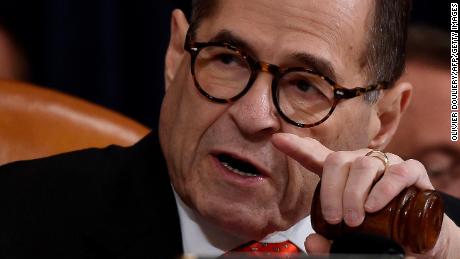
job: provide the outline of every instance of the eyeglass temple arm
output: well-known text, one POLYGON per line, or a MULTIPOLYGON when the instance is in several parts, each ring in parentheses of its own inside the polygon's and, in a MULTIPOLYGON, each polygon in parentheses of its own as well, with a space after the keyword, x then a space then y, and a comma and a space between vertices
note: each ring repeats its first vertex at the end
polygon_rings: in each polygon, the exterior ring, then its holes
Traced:
POLYGON ((358 87, 351 89, 341 87, 337 88, 334 89, 334 94, 337 99, 348 99, 356 97, 364 94, 371 91, 378 90, 387 89, 389 85, 386 81, 381 83, 372 85, 365 87, 358 87))

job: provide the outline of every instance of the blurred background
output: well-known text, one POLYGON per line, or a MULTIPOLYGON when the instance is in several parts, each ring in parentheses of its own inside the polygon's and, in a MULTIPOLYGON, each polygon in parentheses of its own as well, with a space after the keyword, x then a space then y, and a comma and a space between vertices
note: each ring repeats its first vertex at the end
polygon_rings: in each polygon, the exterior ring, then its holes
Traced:
POLYGON ((189 1, 154 1, 138 0, 134 1, 108 0, 0 0, 0 78, 15 78, 68 93, 102 105, 122 113, 152 128, 156 128, 159 108, 163 94, 163 73, 164 53, 168 44, 170 12, 175 8, 190 10, 189 1))

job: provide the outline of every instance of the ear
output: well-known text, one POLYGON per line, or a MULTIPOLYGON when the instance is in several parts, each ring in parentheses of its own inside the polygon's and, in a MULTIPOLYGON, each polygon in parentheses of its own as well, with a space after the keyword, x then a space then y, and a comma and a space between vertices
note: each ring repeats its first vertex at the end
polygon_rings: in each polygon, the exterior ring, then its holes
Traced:
POLYGON ((181 10, 177 9, 172 12, 170 35, 170 39, 165 59, 165 89, 166 91, 174 78, 178 70, 184 54, 185 54, 184 48, 184 44, 186 35, 189 25, 186 18, 184 14, 181 10))
POLYGON ((382 150, 386 147, 397 130, 401 117, 409 105, 412 94, 412 85, 407 82, 399 82, 390 89, 383 91, 383 96, 381 96, 377 104, 377 123, 374 125, 379 125, 375 132, 377 132, 372 138, 368 147, 373 149, 382 150))

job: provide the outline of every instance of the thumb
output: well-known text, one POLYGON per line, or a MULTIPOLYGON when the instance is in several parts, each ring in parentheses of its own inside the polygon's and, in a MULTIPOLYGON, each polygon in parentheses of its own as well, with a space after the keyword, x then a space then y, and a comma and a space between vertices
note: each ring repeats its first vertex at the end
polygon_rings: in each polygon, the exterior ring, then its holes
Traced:
POLYGON ((308 255, 320 255, 329 254, 330 249, 331 245, 331 241, 328 240, 322 236, 318 234, 310 234, 306 239, 304 243, 306 251, 307 251, 308 255))

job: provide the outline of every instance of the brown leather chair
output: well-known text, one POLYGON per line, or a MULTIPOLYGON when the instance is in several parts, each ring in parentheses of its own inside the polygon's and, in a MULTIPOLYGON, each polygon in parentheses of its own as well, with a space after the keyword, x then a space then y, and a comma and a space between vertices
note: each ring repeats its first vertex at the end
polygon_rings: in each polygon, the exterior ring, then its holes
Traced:
POLYGON ((5 80, 0 80, 0 165, 17 160, 27 160, 90 147, 104 147, 111 144, 126 146, 133 144, 148 133, 149 129, 142 125, 117 113, 102 107, 77 98, 54 91, 25 83, 5 80))

